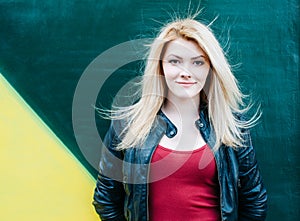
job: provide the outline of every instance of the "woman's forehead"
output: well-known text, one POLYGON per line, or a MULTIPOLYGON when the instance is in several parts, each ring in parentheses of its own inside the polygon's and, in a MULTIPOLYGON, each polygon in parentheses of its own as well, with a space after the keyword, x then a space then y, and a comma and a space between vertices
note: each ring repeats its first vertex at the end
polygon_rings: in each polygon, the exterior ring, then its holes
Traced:
POLYGON ((178 39, 172 41, 167 44, 166 49, 164 55, 164 57, 174 55, 181 57, 186 57, 195 58, 201 56, 206 56, 206 55, 199 45, 194 41, 190 40, 187 40, 182 38, 178 38, 178 39))

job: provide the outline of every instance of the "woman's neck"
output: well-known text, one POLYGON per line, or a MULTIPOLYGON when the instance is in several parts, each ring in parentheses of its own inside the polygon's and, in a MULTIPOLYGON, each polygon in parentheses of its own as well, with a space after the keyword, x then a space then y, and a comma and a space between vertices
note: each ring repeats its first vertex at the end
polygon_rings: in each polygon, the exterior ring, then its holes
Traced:
POLYGON ((199 114, 200 98, 191 99, 183 99, 173 98, 172 100, 168 99, 166 101, 162 108, 162 111, 169 117, 171 121, 182 126, 183 127, 185 127, 185 125, 189 125, 194 124, 195 121, 199 118, 199 114))
POLYGON ((165 135, 160 142, 161 145, 169 147, 170 149, 185 150, 193 150, 203 146, 205 142, 195 125, 195 121, 199 119, 199 113, 200 97, 196 100, 190 99, 181 100, 177 100, 173 99, 171 103, 170 98, 163 104, 162 110, 171 121, 177 128, 177 133, 175 137, 169 138, 165 135))

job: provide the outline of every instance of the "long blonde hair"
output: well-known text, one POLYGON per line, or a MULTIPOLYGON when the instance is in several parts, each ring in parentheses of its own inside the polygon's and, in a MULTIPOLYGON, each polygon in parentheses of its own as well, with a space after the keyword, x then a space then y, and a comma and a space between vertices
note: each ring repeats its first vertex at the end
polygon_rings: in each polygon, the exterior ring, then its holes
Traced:
POLYGON ((167 43, 176 39, 181 38, 194 41, 199 45, 209 58, 211 64, 210 79, 210 83, 208 86, 208 90, 205 94, 206 101, 208 105, 208 114, 210 123, 214 130, 216 141, 214 148, 217 149, 221 143, 235 148, 243 145, 243 138, 242 129, 246 129, 254 125, 258 118, 258 112, 249 120, 243 121, 236 117, 248 111, 249 107, 244 105, 243 100, 244 96, 241 92, 222 48, 209 27, 197 21, 193 18, 186 18, 182 19, 177 19, 165 25, 161 30, 150 46, 141 85, 141 96, 138 102, 132 105, 125 107, 116 107, 107 114, 107 111, 101 110, 102 116, 114 120, 125 120, 125 125, 122 129, 121 133, 122 137, 121 142, 117 147, 119 149, 124 149, 137 146, 144 142, 154 122, 158 112, 164 103, 167 89, 163 75, 163 71, 161 65, 161 60, 165 47, 167 43))

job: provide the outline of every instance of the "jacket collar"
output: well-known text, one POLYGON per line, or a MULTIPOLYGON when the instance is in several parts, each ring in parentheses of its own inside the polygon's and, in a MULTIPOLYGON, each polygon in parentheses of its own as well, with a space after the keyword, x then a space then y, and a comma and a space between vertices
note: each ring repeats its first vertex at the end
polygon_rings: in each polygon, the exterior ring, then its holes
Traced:
POLYGON ((166 124, 166 129, 165 133, 168 138, 173 138, 177 133, 177 129, 176 127, 164 113, 160 110, 159 109, 158 115, 163 119, 166 124))
MULTIPOLYGON (((202 107, 200 112, 199 115, 199 119, 195 121, 195 124, 197 128, 201 131, 208 129, 210 129, 209 124, 207 107, 205 106, 206 107, 202 107)), ((174 137, 177 133, 178 132, 177 128, 171 121, 163 112, 162 110, 159 110, 158 114, 163 120, 166 124, 166 129, 165 133, 168 138, 170 138, 174 137)))
MULTIPOLYGON (((195 121, 195 126, 197 127, 201 134, 204 140, 212 147, 214 146, 215 142, 215 140, 214 131, 210 130, 212 129, 209 121, 207 104, 206 106, 201 106, 199 115, 199 119, 195 121)), ((166 125, 165 133, 168 138, 173 138, 178 132, 177 128, 165 114, 160 110, 159 109, 158 115, 163 121, 166 125)))

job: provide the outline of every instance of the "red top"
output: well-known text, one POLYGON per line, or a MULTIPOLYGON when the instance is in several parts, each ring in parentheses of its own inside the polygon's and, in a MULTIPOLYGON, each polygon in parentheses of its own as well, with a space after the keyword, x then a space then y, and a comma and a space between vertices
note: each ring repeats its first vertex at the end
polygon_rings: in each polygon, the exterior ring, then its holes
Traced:
POLYGON ((151 163, 150 172, 149 197, 149 212, 151 221, 180 221, 184 220, 193 221, 217 221, 221 220, 220 213, 220 196, 216 165, 213 154, 207 145, 192 151, 179 151, 168 149, 158 145, 153 155, 151 163))

